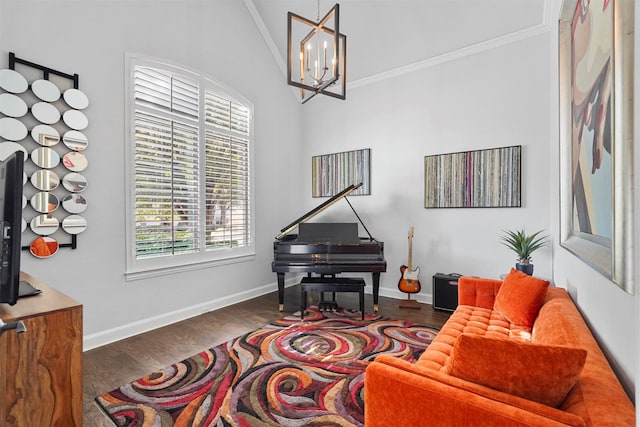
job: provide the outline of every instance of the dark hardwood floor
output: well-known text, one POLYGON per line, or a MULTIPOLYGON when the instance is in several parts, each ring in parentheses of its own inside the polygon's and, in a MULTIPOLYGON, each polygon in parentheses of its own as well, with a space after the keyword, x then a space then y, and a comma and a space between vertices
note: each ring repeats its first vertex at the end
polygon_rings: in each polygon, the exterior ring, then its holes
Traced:
MULTIPOLYGON (((221 309, 88 351, 84 353, 84 425, 93 427, 112 426, 108 418, 101 413, 94 401, 95 397, 158 369, 189 357, 204 349, 210 348, 250 331, 257 329, 267 323, 299 310, 299 286, 286 288, 284 313, 278 312, 277 292, 265 295, 221 309)), ((421 309, 399 308, 399 300, 390 298, 380 297, 379 304, 379 313, 389 318, 402 319, 440 328, 451 314, 445 311, 434 310, 431 305, 421 304, 421 309)), ((340 306, 357 310, 359 306, 357 294, 347 293, 339 293, 337 297, 340 306)), ((365 303, 367 314, 373 311, 373 295, 366 295, 365 303)))

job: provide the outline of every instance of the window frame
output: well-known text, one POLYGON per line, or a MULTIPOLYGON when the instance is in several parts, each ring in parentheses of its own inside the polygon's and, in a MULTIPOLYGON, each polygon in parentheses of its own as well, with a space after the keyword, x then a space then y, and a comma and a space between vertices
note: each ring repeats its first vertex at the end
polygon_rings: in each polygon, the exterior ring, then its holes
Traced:
POLYGON ((125 281, 134 280, 234 263, 250 261, 255 259, 255 213, 253 148, 254 144, 254 111, 253 104, 232 88, 198 71, 164 60, 135 54, 127 53, 125 57, 125 180, 125 232, 126 258, 125 281), (136 145, 135 140, 135 70, 136 66, 150 67, 181 75, 199 83, 199 108, 200 112, 198 121, 199 137, 199 165, 201 172, 199 177, 200 195, 199 208, 201 213, 199 221, 200 243, 201 250, 197 253, 163 256, 140 259, 136 258, 136 226, 135 215, 136 211, 135 162, 136 145), (206 90, 245 106, 249 112, 248 156, 249 166, 248 181, 249 221, 248 234, 250 243, 244 247, 220 248, 205 250, 205 189, 206 172, 205 167, 206 131, 212 127, 205 125, 204 103, 206 90))

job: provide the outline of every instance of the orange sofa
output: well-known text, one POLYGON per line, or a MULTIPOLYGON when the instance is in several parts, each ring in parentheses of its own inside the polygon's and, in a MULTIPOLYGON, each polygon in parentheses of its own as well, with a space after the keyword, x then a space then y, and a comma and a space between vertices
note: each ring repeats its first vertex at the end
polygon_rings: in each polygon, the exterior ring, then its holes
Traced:
MULTIPOLYGON (((532 300, 539 299, 538 306, 524 314, 531 317, 532 325, 526 325, 526 319, 513 322, 514 314, 504 308, 504 297, 517 301, 527 300, 527 296, 517 295, 524 287, 509 287, 517 293, 499 295, 503 281, 463 276, 459 281, 459 305, 435 339, 415 363, 385 355, 378 356, 368 367, 365 376, 365 423, 366 427, 411 426, 510 426, 635 426, 635 409, 565 289, 543 286, 532 300), (495 301, 502 297, 501 308, 495 301)), ((504 283, 511 279, 511 272, 504 283)))

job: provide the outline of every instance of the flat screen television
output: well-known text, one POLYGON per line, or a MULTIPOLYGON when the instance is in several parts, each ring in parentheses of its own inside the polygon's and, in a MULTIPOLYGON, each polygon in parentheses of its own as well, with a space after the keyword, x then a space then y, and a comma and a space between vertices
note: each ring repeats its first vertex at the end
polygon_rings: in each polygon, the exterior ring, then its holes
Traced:
POLYGON ((2 244, 0 248, 0 303, 16 304, 20 294, 20 265, 22 221, 23 178, 24 160, 23 151, 17 151, 0 162, 0 228, 2 244))

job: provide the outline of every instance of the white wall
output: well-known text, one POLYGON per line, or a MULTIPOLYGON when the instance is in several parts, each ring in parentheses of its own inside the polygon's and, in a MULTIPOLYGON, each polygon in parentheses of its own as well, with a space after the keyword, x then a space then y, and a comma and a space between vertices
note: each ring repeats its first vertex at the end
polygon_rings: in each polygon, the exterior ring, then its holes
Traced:
POLYGON ((85 213, 89 225, 87 231, 78 236, 78 250, 63 249, 51 259, 38 260, 23 252, 23 269, 67 293, 84 305, 85 346, 92 346, 260 293, 275 290, 275 274, 271 272, 272 242, 286 218, 292 216, 298 188, 299 162, 300 109, 242 1, 235 0, 201 1, 52 1, 0 0, 0 68, 8 68, 8 52, 13 51, 19 57, 69 73, 79 73, 80 87, 90 97, 90 107, 85 111, 91 123, 85 132, 89 139, 86 199, 89 207, 85 213), (255 108, 255 152, 256 256, 254 261, 125 283, 125 219, 124 156, 126 152, 124 105, 125 52, 148 54, 193 68, 231 86, 253 103, 255 108))
MULTIPOLYGON (((406 234, 410 226, 416 226, 413 265, 421 267, 422 292, 416 296, 418 300, 431 302, 431 276, 437 272, 454 272, 496 278, 513 266, 514 256, 497 241, 502 229, 525 226, 530 230, 544 229, 552 236, 553 245, 534 253, 535 275, 552 279, 556 286, 568 288, 629 394, 634 396, 638 375, 638 297, 626 293, 559 246, 559 185, 557 81, 557 28, 554 22, 547 32, 460 58, 393 78, 347 90, 347 101, 341 103, 331 99, 314 99, 304 106, 304 157, 353 149, 372 148, 372 196, 350 198, 375 237, 385 242, 388 272, 383 274, 381 294, 403 298, 397 288, 400 264, 406 264, 406 234), (461 209, 423 209, 423 163, 425 155, 504 146, 523 144, 523 208, 461 209)), ((306 161, 308 170, 302 172, 307 182, 301 196, 310 206, 315 203, 310 197, 310 162, 306 161)), ((327 213, 324 217, 349 218, 348 206, 343 206, 339 212, 327 213)))
MULTIPOLYGON (((271 264, 273 235, 284 225, 321 201, 310 197, 310 158, 315 155, 362 148, 372 149, 372 196, 349 198, 374 236, 384 242, 389 271, 382 275, 381 294, 405 298, 397 289, 400 265, 406 263, 408 228, 415 225, 414 265, 420 266, 423 290, 416 298, 431 301, 431 276, 436 272, 453 272, 497 278, 514 264, 514 255, 497 241, 501 229, 525 226, 530 230, 545 229, 552 234, 554 245, 534 253, 535 273, 569 289, 630 393, 638 381, 639 297, 627 295, 558 245, 557 73, 556 28, 545 33, 368 85, 347 90, 347 102, 319 96, 300 108, 240 0, 147 2, 143 1, 0 0, 0 68, 6 68, 7 51, 56 69, 80 73, 80 86, 92 100, 87 113, 91 122, 86 132, 90 139, 87 199, 89 229, 79 237, 79 250, 64 250, 49 260, 36 260, 25 254, 23 268, 59 288, 85 305, 85 334, 93 344, 275 288, 271 264), (234 87, 256 105, 255 129, 257 257, 252 262, 132 282, 124 281, 124 58, 127 51, 149 54, 198 69, 234 87), (513 145, 523 145, 523 207, 486 209, 423 209, 423 160, 425 155, 513 145), (228 36, 234 32, 243 32, 236 39, 228 36), (149 22, 164 24, 151 28, 149 22)), ((319 218, 354 220, 346 203, 339 203, 319 218)))
MULTIPOLYGON (((497 278, 515 265, 515 254, 501 244, 499 238, 502 229, 525 227, 530 231, 543 229, 550 234, 549 195, 549 148, 548 35, 542 35, 354 89, 348 90, 346 103, 325 97, 317 97, 304 105, 304 155, 308 160, 314 155, 371 147, 372 195, 349 198, 373 235, 384 242, 388 269, 382 280, 383 294, 406 298, 397 289, 400 265, 407 263, 407 231, 414 225, 413 264, 420 267, 422 290, 415 298, 425 301, 431 301, 431 276, 437 272, 451 272, 497 278), (522 208, 454 209, 424 209, 424 155, 499 147, 523 145, 522 208)), ((535 274, 551 279, 551 250, 548 246, 534 253, 535 274)), ((303 199, 310 205, 317 202, 310 198, 310 161, 305 160, 303 199)), ((325 215, 349 217, 348 205, 343 204, 325 215)))

